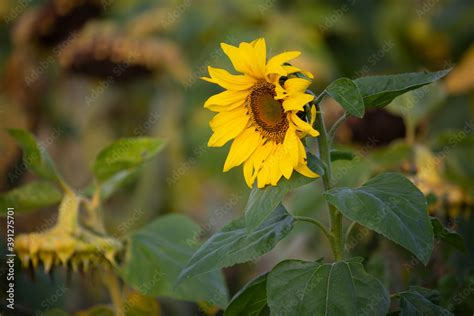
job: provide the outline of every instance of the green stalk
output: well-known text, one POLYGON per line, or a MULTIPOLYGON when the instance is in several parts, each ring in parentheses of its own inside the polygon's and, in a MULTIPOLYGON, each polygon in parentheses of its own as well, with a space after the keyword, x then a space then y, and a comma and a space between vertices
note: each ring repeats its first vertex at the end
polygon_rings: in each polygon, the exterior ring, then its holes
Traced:
POLYGON ((324 234, 328 239, 331 243, 331 238, 332 238, 330 233, 324 225, 324 224, 313 218, 304 216, 294 216, 294 219, 297 221, 307 222, 312 224, 318 227, 324 234))
MULTIPOLYGON (((324 186, 326 191, 333 188, 332 167, 330 156, 330 147, 328 139, 328 134, 325 127, 323 113, 319 111, 320 115, 315 122, 315 127, 319 132, 320 134, 318 138, 318 147, 321 161, 323 162, 325 168, 325 172, 322 178, 324 186)), ((331 239, 330 237, 331 246, 335 260, 338 261, 343 258, 344 240, 342 233, 342 215, 335 207, 328 203, 330 222, 330 229, 331 239)), ((315 102, 322 100, 321 94, 315 102)), ((320 109, 319 103, 315 105, 320 109)))
POLYGON ((59 208, 58 214, 57 227, 71 233, 75 232, 78 226, 79 210, 80 200, 78 196, 74 192, 68 188, 65 192, 64 196, 59 208))

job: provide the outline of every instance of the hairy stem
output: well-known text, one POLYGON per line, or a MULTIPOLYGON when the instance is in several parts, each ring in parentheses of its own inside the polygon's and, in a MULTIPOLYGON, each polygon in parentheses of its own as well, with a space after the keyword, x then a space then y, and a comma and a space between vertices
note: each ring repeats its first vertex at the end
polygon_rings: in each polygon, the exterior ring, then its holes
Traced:
POLYGON ((333 142, 333 140, 338 129, 350 116, 351 115, 346 112, 334 123, 329 132, 329 136, 330 144, 334 143, 333 142))
POLYGON ((103 281, 109 292, 115 312, 115 315, 119 316, 123 316, 124 314, 124 309, 120 284, 117 277, 113 274, 109 272, 107 272, 103 274, 103 281))
POLYGON ((295 221, 299 221, 311 223, 315 225, 319 228, 321 229, 321 230, 331 243, 331 239, 332 237, 330 233, 327 229, 324 224, 313 218, 304 216, 294 216, 295 221))
POLYGON ((104 234, 106 233, 104 225, 102 208, 101 207, 100 195, 101 189, 99 185, 97 185, 93 195, 91 199, 85 199, 85 203, 87 212, 87 219, 88 223, 96 232, 104 234))
MULTIPOLYGON (((315 122, 315 128, 319 131, 320 135, 318 139, 318 147, 321 161, 324 163, 325 171, 322 178, 325 190, 329 190, 333 188, 332 167, 330 156, 330 145, 328 141, 328 134, 325 127, 323 114, 320 110, 320 116, 315 122)), ((330 222, 331 246, 335 260, 339 262, 343 257, 344 240, 342 234, 342 215, 335 207, 328 203, 330 222)), ((321 94, 317 99, 317 101, 322 100, 321 94)), ((315 105, 320 109, 320 105, 319 103, 315 105)))

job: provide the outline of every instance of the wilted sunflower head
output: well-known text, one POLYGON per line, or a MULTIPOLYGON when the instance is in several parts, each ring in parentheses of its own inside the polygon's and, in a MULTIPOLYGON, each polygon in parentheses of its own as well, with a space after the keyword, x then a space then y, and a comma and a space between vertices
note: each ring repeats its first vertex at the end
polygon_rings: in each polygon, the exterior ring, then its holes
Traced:
POLYGON ((288 180, 294 170, 308 177, 317 177, 318 175, 308 168, 306 152, 301 139, 308 134, 314 137, 320 134, 311 126, 315 119, 316 109, 312 105, 310 120, 305 120, 304 108, 315 97, 305 92, 311 81, 293 75, 301 72, 309 79, 312 75, 286 63, 299 56, 301 52, 293 51, 281 53, 267 60, 265 40, 261 38, 249 43, 243 42, 237 47, 222 43, 223 52, 228 56, 239 75, 233 75, 225 70, 208 67, 210 78, 204 77, 206 81, 218 84, 226 90, 209 98, 205 103, 204 107, 219 113, 209 122, 213 132, 207 146, 220 147, 234 139, 224 166, 224 172, 243 163, 245 180, 250 188, 257 179, 258 188, 262 188, 268 184, 276 185, 283 175, 288 180))
POLYGON ((59 60, 61 66, 71 72, 104 79, 111 79, 118 82, 125 82, 150 76, 156 73, 166 71, 179 80, 184 80, 188 71, 182 61, 180 49, 172 42, 162 39, 137 37, 125 34, 114 25, 95 23, 90 23, 76 38, 72 39, 64 49, 60 51, 59 60))
POLYGON ((106 8, 102 0, 48 0, 43 5, 33 8, 25 13, 20 19, 15 29, 14 35, 16 42, 24 42, 33 41, 44 46, 53 46, 70 37, 73 33, 79 29, 90 19, 100 16, 106 8))
POLYGON ((31 264, 35 269, 40 261, 42 262, 46 273, 54 266, 58 265, 69 266, 75 271, 81 269, 86 271, 90 267, 100 267, 105 268, 112 267, 115 263, 115 257, 122 248, 122 243, 114 238, 98 236, 84 229, 80 229, 73 233, 57 226, 45 232, 24 234, 18 236, 15 241, 15 248, 25 268, 31 264))
POLYGON ((43 263, 44 269, 48 272, 53 266, 60 265, 71 267, 75 272, 79 269, 86 270, 91 266, 96 267, 109 268, 115 265, 115 257, 121 251, 123 246, 121 241, 109 236, 102 236, 83 227, 79 224, 78 217, 80 202, 80 198, 72 192, 67 192, 64 197, 59 208, 58 216, 58 220, 55 226, 48 230, 43 232, 24 234, 18 235, 15 239, 15 250, 20 258, 24 267, 32 266, 33 268, 37 267, 39 262, 43 263))

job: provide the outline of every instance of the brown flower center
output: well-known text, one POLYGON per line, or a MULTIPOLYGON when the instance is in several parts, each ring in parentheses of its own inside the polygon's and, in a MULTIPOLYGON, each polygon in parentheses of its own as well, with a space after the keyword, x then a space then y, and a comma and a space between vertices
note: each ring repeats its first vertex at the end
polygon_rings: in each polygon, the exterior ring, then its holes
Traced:
POLYGON ((249 107, 249 113, 256 128, 265 138, 272 140, 278 143, 282 143, 289 125, 287 118, 280 100, 275 100, 274 97, 276 95, 275 90, 275 85, 267 82, 259 82, 253 87, 248 99, 247 103, 249 107))

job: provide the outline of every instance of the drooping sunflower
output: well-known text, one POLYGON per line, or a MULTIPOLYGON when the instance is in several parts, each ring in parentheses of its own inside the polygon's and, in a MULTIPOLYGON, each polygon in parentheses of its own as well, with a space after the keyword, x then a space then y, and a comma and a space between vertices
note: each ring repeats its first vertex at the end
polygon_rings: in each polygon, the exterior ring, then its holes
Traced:
POLYGON ((312 126, 316 113, 314 105, 310 110, 310 119, 304 119, 304 107, 315 97, 305 92, 311 81, 293 75, 298 72, 306 74, 306 78, 312 78, 312 75, 288 64, 289 61, 299 56, 301 52, 293 51, 281 53, 267 60, 265 39, 261 38, 251 42, 243 42, 237 47, 222 43, 221 47, 232 63, 239 75, 233 75, 223 69, 208 67, 210 78, 202 77, 206 81, 217 84, 227 90, 210 97, 204 104, 205 108, 217 113, 210 122, 213 133, 207 145, 211 147, 220 147, 233 139, 224 167, 224 172, 242 164, 246 183, 250 188, 257 179, 258 188, 262 188, 269 184, 276 185, 282 176, 289 180, 294 170, 307 177, 319 177, 307 165, 307 154, 301 139, 309 134, 314 137, 320 135, 312 126))

